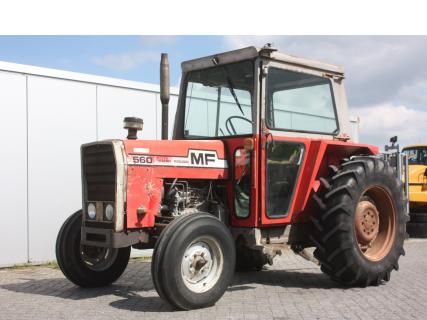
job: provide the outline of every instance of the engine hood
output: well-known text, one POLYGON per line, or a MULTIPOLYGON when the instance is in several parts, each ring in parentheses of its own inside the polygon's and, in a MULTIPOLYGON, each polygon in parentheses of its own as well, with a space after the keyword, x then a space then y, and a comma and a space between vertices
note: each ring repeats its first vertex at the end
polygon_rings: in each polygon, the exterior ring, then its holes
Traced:
POLYGON ((152 172, 153 175, 159 178, 185 178, 208 179, 226 179, 228 176, 228 170, 229 166, 226 157, 225 147, 223 141, 219 140, 123 140, 126 157, 126 161, 128 168, 137 167, 144 167, 152 172))
POLYGON ((219 140, 123 140, 124 156, 127 169, 127 228, 152 227, 161 202, 163 191, 163 181, 168 178, 179 179, 228 179, 228 163, 226 159, 225 147, 223 142, 219 140), (137 215, 138 208, 144 208, 145 213, 142 217, 137 215))

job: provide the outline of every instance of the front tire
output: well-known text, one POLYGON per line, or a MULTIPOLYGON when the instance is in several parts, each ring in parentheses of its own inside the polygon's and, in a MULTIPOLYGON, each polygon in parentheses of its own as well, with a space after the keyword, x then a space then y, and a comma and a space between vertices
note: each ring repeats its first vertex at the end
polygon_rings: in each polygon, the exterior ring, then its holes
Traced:
POLYGON ((396 177, 393 170, 386 161, 376 157, 357 157, 342 164, 340 168, 335 168, 333 175, 330 179, 323 179, 322 183, 326 189, 323 206, 325 210, 317 222, 319 233, 315 255, 320 261, 322 271, 329 275, 333 279, 345 285, 360 286, 376 285, 384 280, 388 282, 392 269, 398 270, 398 262, 400 255, 404 254, 403 244, 406 233, 405 225, 408 217, 405 211, 402 184, 396 177))
POLYGON ((117 249, 113 248, 105 248, 89 246, 83 246, 80 244, 82 217, 82 211, 80 210, 69 217, 64 223, 59 231, 56 243, 56 255, 59 267, 66 277, 75 284, 81 287, 100 287, 110 284, 118 279, 124 271, 128 263, 130 255, 131 247, 117 249))
POLYGON ((152 270, 153 282, 157 291, 162 298, 177 308, 187 310, 201 308, 213 305, 217 300, 221 298, 231 281, 235 266, 235 248, 233 239, 227 227, 214 216, 201 213, 196 213, 177 218, 165 229, 157 242, 153 253, 152 270))

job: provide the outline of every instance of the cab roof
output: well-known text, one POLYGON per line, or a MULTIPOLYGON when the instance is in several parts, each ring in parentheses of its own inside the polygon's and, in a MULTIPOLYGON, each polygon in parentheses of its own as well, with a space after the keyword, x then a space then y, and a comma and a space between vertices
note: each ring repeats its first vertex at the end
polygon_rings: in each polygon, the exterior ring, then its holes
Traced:
POLYGON ((265 57, 271 60, 282 62, 306 68, 320 70, 326 72, 335 74, 344 77, 344 70, 339 66, 314 60, 297 57, 279 52, 268 44, 265 47, 259 48, 252 46, 240 49, 212 55, 183 62, 181 65, 184 72, 212 67, 219 64, 224 64, 253 59, 260 57, 265 57))

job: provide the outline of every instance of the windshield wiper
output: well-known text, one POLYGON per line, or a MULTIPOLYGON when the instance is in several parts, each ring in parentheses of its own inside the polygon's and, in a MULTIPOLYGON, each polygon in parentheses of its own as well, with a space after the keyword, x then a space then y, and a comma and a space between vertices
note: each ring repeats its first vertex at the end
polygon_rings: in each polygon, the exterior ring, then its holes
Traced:
POLYGON ((226 79, 229 87, 229 89, 237 105, 243 116, 245 115, 243 110, 240 104, 237 96, 234 89, 234 86, 231 79, 227 73, 226 79))
POLYGON ((234 85, 231 79, 225 66, 224 65, 221 69, 223 70, 226 76, 227 83, 230 91, 237 105, 243 116, 244 116, 244 112, 241 106, 237 96, 235 92, 234 85))

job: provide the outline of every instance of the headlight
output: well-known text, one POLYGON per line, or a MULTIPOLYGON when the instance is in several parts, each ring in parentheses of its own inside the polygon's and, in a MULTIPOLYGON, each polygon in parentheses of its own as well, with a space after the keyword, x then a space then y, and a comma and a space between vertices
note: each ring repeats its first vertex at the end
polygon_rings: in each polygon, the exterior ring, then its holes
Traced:
POLYGON ((107 220, 112 221, 112 220, 114 216, 114 209, 113 205, 109 204, 105 207, 105 216, 107 220))
POLYGON ((95 219, 96 215, 96 208, 94 204, 92 203, 90 203, 87 208, 87 212, 88 218, 92 220, 95 219))

